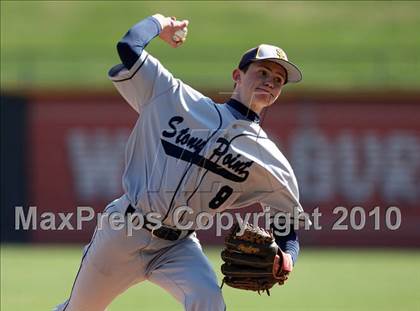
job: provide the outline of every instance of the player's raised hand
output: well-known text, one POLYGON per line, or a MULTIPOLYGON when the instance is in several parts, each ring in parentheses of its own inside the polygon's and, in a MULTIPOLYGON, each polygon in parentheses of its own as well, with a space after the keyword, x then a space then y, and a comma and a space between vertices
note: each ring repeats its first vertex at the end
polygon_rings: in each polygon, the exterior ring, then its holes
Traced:
POLYGON ((152 16, 157 19, 161 25, 162 29, 161 33, 158 35, 161 39, 170 45, 175 48, 180 46, 185 42, 187 33, 187 29, 189 22, 188 20, 177 21, 175 17, 165 17, 160 14, 156 14, 152 16))

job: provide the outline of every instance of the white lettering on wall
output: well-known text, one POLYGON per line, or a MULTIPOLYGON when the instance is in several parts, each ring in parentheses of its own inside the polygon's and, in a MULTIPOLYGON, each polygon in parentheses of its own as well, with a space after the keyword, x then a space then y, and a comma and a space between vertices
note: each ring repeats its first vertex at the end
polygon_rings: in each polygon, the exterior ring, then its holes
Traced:
POLYGON ((398 131, 389 136, 384 142, 384 146, 386 147, 386 151, 383 155, 385 159, 386 165, 383 169, 383 185, 382 183, 383 196, 388 202, 393 203, 400 201, 416 203, 420 197, 420 147, 418 137, 408 132, 398 131))
POLYGON ((346 130, 331 138, 317 128, 312 130, 298 131, 291 139, 289 158, 298 180, 302 201, 320 204, 331 200, 338 195, 352 203, 362 203, 379 195, 387 203, 405 202, 415 204, 420 198, 420 144, 418 136, 414 131, 394 131, 386 135, 370 132, 359 135, 346 130))
POLYGON ((321 202, 329 200, 332 196, 335 190, 335 182, 333 174, 333 163, 331 145, 327 138, 319 129, 314 128, 298 131, 292 138, 290 148, 290 160, 298 180, 301 196, 301 200, 308 202, 321 202))
POLYGON ((73 128, 68 134, 67 140, 70 159, 70 165, 73 175, 75 188, 80 199, 86 200, 99 199, 110 199, 114 198, 122 193, 121 179, 124 166, 124 158, 125 144, 129 134, 129 130, 124 128, 112 130, 97 128, 92 130, 83 128, 73 128))
MULTIPOLYGON (((413 131, 393 131, 385 134, 371 131, 361 133, 348 129, 330 135, 318 128, 312 128, 296 131, 288 140, 288 145, 281 141, 297 177, 302 201, 309 203, 321 204, 339 197, 349 203, 360 204, 379 196, 387 203, 391 204, 400 202, 415 203, 420 199, 420 143, 418 134, 413 131)), ((122 193, 121 180, 123 171, 125 146, 130 130, 124 128, 115 130, 99 129, 75 128, 68 133, 68 149, 75 188, 80 198, 86 200, 97 199, 106 200, 114 198, 122 193)), ((165 179, 164 171, 162 175, 149 190, 156 191, 165 179)))
POLYGON ((381 171, 383 166, 382 151, 382 147, 378 137, 372 133, 368 133, 361 137, 357 137, 349 131, 345 131, 337 137, 336 145, 336 154, 337 183, 342 196, 350 203, 355 203, 364 202, 371 198, 381 177, 381 171))

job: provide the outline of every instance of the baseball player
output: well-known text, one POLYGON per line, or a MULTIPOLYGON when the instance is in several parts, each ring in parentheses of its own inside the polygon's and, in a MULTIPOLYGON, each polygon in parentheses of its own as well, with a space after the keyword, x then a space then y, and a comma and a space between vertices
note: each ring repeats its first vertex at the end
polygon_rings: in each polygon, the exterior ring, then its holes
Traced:
MULTIPOLYGON (((166 290, 188 310, 203 311, 226 310, 225 304, 214 272, 209 261, 204 254, 194 231, 198 225, 198 215, 204 212, 213 215, 229 209, 244 207, 258 202, 264 207, 270 207, 270 213, 282 212, 288 215, 300 215, 303 211, 299 202, 298 185, 290 164, 261 128, 259 124, 261 111, 275 102, 285 84, 301 81, 300 70, 288 60, 284 51, 278 47, 263 44, 246 52, 232 75, 235 85, 232 99, 219 105, 176 78, 155 58, 144 50, 149 42, 157 36, 176 49, 184 43, 186 30, 189 22, 156 14, 141 21, 130 29, 116 46, 122 63, 109 70, 109 76, 118 91, 139 116, 127 143, 123 184, 124 194, 106 207, 105 211, 108 218, 96 230, 90 242, 85 248, 80 267, 68 299, 55 309, 70 311, 104 311, 116 296, 136 284, 146 280, 154 283, 166 290), (123 226, 134 223, 138 229, 129 234, 124 230, 116 230, 110 219, 114 214, 123 215, 123 226)), ((289 234, 278 234, 276 240, 281 249, 282 261, 294 265, 299 251, 299 245, 296 233, 291 226, 289 234)), ((279 278, 280 285, 287 279, 288 271, 279 278)), ((140 296, 138 309, 142 309, 140 296)))

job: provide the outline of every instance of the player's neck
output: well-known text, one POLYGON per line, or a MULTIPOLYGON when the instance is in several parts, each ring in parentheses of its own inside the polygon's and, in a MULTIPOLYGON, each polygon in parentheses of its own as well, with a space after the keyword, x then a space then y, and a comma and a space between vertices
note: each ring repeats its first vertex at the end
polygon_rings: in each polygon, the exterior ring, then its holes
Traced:
POLYGON ((240 96, 238 93, 234 93, 231 98, 234 99, 242 104, 247 107, 247 108, 255 113, 259 116, 261 112, 264 107, 258 107, 258 105, 256 105, 250 102, 248 102, 241 100, 240 96))

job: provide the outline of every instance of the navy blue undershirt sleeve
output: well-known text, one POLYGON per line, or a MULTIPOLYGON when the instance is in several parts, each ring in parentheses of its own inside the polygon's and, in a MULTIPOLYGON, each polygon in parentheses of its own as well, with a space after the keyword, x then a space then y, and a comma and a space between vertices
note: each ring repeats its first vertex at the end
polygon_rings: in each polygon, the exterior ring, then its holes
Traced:
POLYGON ((135 64, 144 49, 151 40, 157 36, 158 36, 161 30, 161 26, 159 22, 153 17, 149 17, 139 22, 133 26, 117 44, 117 50, 120 58, 124 66, 129 70, 135 64))
MULTIPOLYGON (((274 234, 275 237, 276 242, 283 252, 289 253, 291 255, 293 263, 294 264, 296 263, 300 248, 300 247, 297 234, 294 230, 293 226, 292 224, 290 230, 289 234, 285 235, 278 235, 274 234)), ((274 232, 275 234, 275 231, 279 231, 278 229, 274 228, 274 232)))

